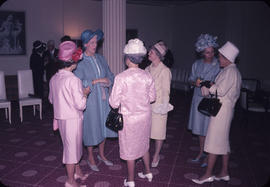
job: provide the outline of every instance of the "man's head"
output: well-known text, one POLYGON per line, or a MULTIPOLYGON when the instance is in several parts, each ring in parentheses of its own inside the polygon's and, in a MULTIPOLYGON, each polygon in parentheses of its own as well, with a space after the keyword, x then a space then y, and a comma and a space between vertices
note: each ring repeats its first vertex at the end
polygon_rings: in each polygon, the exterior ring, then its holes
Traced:
POLYGON ((49 40, 47 43, 47 49, 50 51, 54 50, 55 46, 55 44, 54 40, 49 40))

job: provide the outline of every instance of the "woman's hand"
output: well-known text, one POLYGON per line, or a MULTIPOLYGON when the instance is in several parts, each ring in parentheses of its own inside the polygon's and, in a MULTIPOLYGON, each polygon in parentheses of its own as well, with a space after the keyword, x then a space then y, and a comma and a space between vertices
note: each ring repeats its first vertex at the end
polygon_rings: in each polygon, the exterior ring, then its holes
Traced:
POLYGON ((96 79, 92 81, 92 83, 93 85, 99 83, 109 84, 110 82, 108 78, 99 78, 101 79, 96 79))
POLYGON ((201 87, 201 92, 204 97, 208 96, 210 93, 208 88, 204 86, 201 87))
POLYGON ((196 88, 197 87, 200 87, 200 83, 203 81, 199 79, 201 78, 198 78, 195 83, 196 88))
POLYGON ((85 88, 83 88, 83 91, 84 97, 87 97, 91 91, 89 86, 85 88))

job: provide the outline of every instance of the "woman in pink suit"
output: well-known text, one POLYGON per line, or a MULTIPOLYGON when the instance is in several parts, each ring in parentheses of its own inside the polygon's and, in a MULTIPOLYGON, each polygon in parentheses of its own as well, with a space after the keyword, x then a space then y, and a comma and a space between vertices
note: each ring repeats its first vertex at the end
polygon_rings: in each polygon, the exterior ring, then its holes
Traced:
POLYGON ((86 106, 86 101, 87 97, 90 92, 90 88, 83 88, 82 85, 81 80, 75 76, 72 72, 77 66, 77 63, 81 57, 82 53, 80 49, 76 50, 76 44, 71 41, 67 41, 60 44, 59 49, 58 64, 60 70, 51 78, 50 82, 50 86, 49 101, 53 104, 54 112, 54 130, 59 129, 61 137, 63 144, 63 162, 66 166, 68 177, 64 187, 76 187, 81 186, 76 183, 75 179, 79 178, 84 181, 88 175, 83 175, 79 166, 79 162, 82 156, 82 129, 83 111, 86 106))
POLYGON ((147 178, 150 183, 153 177, 152 173, 150 172, 149 157, 149 141, 151 129, 151 107, 150 103, 155 100, 155 94, 154 81, 149 73, 139 68, 138 65, 142 62, 143 58, 147 52, 143 44, 143 42, 138 39, 131 39, 124 49, 125 58, 124 59, 128 69, 116 76, 109 101, 111 106, 114 108, 120 107, 120 112, 123 116, 124 123, 123 128, 119 133, 120 158, 127 161, 128 175, 128 179, 125 179, 124 186, 134 187, 135 185, 134 179, 135 167, 135 160, 142 157, 145 165, 145 171, 137 174, 142 178, 147 178))

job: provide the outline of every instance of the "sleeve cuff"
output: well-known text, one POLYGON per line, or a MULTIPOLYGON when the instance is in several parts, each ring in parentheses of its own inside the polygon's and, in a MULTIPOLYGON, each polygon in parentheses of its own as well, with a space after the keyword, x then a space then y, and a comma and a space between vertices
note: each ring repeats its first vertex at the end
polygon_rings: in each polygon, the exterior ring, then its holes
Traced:
POLYGON ((170 111, 173 110, 174 106, 169 103, 165 103, 167 104, 153 104, 152 109, 153 112, 158 114, 162 114, 162 115, 166 114, 170 111))
POLYGON ((217 86, 215 84, 211 86, 209 90, 210 93, 213 94, 216 92, 217 88, 217 86))

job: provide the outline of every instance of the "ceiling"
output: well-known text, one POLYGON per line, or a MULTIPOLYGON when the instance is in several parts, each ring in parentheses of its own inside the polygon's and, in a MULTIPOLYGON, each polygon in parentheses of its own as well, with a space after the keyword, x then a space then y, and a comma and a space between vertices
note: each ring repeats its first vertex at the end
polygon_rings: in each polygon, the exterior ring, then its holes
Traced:
MULTIPOLYGON (((202 0, 127 0, 125 1, 129 4, 140 4, 145 5, 162 6, 166 6, 183 5, 195 3, 200 1, 204 1, 202 0)), ((103 1, 101 0, 93 0, 96 1, 103 1)))
MULTIPOLYGON (((192 4, 197 3, 203 1, 212 1, 210 0, 126 0, 128 4, 140 4, 149 5, 162 6, 166 6, 183 5, 192 4)), ((270 8, 270 1, 268 0, 245 0, 248 1, 264 1, 270 8)), ((231 2, 227 0, 211 0, 216 2, 219 1, 225 1, 231 2)), ((237 0, 240 2, 242 1, 237 0)), ((103 0, 99 0, 101 1, 103 0)))
POLYGON ((179 5, 183 5, 195 3, 199 1, 200 0, 126 0, 128 4, 142 4, 147 5, 164 6, 168 6, 179 5))
MULTIPOLYGON (((167 6, 184 5, 197 3, 203 1, 212 1, 210 0, 127 0, 125 1, 129 4, 140 4, 145 5, 162 6, 167 6)), ((270 5, 270 1, 268 0, 258 0, 260 1, 264 1, 269 7, 270 5)), ((228 1, 226 0, 213 0, 216 1, 228 1)), ((245 0, 248 1, 258 1, 256 0, 245 0)), ((101 0, 93 0, 96 1, 103 1, 101 0)), ((7 0, 3 0, 5 1, 7 0)))

